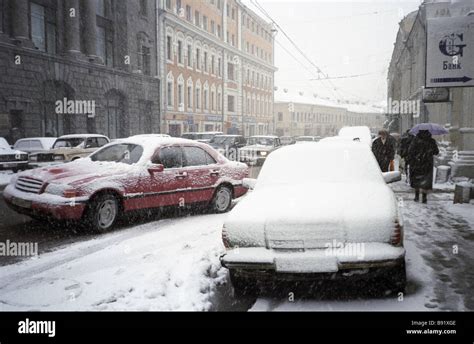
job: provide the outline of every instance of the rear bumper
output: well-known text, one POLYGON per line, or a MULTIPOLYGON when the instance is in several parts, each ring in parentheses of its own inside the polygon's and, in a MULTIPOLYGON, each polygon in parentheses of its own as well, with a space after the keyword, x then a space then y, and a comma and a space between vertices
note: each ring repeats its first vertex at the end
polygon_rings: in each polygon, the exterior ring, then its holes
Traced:
POLYGON ((330 254, 324 249, 317 250, 297 251, 292 252, 275 250, 263 248, 241 248, 230 250, 221 257, 221 263, 225 267, 248 277, 254 277, 276 279, 303 280, 320 278, 351 277, 351 276, 383 273, 404 264, 405 251, 404 247, 396 247, 382 243, 364 243, 364 252, 363 256, 346 255, 342 254, 330 254))
POLYGON ((78 198, 74 199, 44 194, 38 194, 23 192, 16 189, 11 184, 3 191, 3 196, 7 205, 16 212, 26 215, 36 217, 53 218, 59 220, 78 220, 82 217, 86 204, 86 200, 82 198, 78 198))

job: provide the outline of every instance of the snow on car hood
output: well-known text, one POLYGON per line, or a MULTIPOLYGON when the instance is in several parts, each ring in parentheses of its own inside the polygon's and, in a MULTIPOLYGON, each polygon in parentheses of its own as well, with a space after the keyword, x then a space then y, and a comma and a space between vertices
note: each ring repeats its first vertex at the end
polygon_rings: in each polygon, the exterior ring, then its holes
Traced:
POLYGON ((341 242, 389 242, 397 214, 397 204, 394 194, 388 186, 377 182, 356 184, 342 183, 316 183, 312 185, 284 185, 257 189, 251 193, 234 208, 225 224, 225 229, 232 245, 243 247, 265 246, 269 248, 302 248, 319 248, 334 241, 341 242))
POLYGON ((105 178, 112 176, 116 177, 123 174, 129 173, 138 167, 135 165, 128 165, 123 163, 107 162, 94 162, 87 158, 67 163, 50 167, 41 168, 21 173, 20 176, 26 176, 49 183, 55 182, 53 183, 67 184, 73 186, 77 186, 85 184, 92 181, 97 181, 98 179, 105 178))

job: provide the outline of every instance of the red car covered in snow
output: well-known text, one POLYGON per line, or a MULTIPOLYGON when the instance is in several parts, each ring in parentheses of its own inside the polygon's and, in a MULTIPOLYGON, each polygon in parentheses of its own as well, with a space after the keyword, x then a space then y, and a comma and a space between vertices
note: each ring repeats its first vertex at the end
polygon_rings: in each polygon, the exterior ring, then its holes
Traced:
POLYGON ((103 147, 86 158, 56 166, 26 171, 13 178, 3 193, 6 203, 17 212, 36 218, 49 218, 65 220, 79 220, 98 231, 105 231, 111 228, 122 213, 143 209, 160 208, 170 206, 183 206, 204 205, 219 213, 228 211, 231 206, 232 200, 245 194, 247 189, 242 186, 242 179, 248 176, 248 169, 245 164, 230 161, 206 144, 189 140, 149 135, 132 137, 116 141, 103 147))

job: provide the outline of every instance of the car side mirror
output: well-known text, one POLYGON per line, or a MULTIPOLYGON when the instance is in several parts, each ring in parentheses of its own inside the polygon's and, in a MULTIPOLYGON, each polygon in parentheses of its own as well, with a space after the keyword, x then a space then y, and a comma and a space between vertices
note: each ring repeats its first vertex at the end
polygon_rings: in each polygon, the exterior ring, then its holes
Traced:
POLYGON ((253 190, 255 187, 257 180, 258 179, 248 178, 244 178, 242 182, 243 186, 244 187, 248 189, 253 190))
POLYGON ((161 164, 154 164, 148 168, 148 172, 152 175, 156 173, 160 173, 164 171, 164 166, 161 164))
POLYGON ((386 172, 382 173, 384 180, 387 184, 393 183, 396 182, 401 181, 401 172, 399 171, 393 171, 389 172, 386 172))

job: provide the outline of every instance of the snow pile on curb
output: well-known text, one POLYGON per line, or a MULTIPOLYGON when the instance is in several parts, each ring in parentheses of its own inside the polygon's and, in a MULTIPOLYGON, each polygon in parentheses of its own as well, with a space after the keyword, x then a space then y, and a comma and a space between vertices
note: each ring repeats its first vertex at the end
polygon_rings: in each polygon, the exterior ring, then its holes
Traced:
POLYGON ((221 267, 219 257, 224 249, 221 243, 221 231, 224 215, 207 215, 159 221, 98 237, 96 239, 81 243, 20 263, 0 268, 0 310, 142 310, 146 311, 161 310, 194 310, 201 311, 210 309, 216 286, 226 280, 226 270, 221 267))

